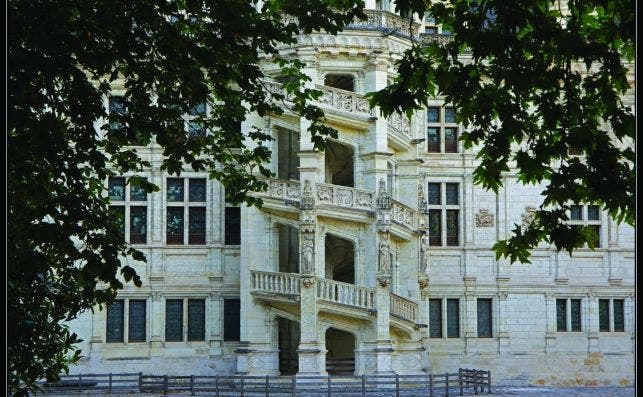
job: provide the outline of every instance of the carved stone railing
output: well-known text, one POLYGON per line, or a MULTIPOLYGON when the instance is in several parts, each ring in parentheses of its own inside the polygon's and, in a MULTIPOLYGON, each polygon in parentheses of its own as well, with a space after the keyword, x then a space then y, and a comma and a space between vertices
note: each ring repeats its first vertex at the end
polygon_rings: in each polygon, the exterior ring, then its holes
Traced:
POLYGON ((390 296, 390 315, 405 320, 417 323, 418 308, 418 304, 414 302, 395 294, 391 293, 390 296))
POLYGON ((416 211, 410 207, 403 204, 395 200, 391 200, 392 204, 392 220, 410 228, 415 229, 417 224, 416 219, 416 211))
POLYGON ((374 109, 370 108, 368 101, 364 96, 351 91, 344 90, 332 87, 321 85, 316 85, 315 88, 323 93, 317 101, 317 103, 326 107, 350 113, 362 113, 368 116, 374 116, 375 114, 374 109))
POLYGON ((280 199, 294 201, 300 201, 300 183, 296 181, 292 181, 270 178, 258 178, 267 183, 268 187, 266 191, 257 193, 260 195, 276 199, 280 199))
POLYGON ((422 45, 427 45, 433 43, 437 43, 441 45, 447 44, 454 39, 449 35, 440 34, 434 33, 426 33, 420 35, 420 41, 422 45))
POLYGON ((396 112, 393 112, 387 120, 388 125, 394 130, 401 133, 405 136, 410 137, 411 135, 411 125, 410 121, 406 116, 396 112))
POLYGON ((272 94, 277 94, 282 95, 285 99, 288 98, 288 94, 286 89, 285 89, 281 83, 273 81, 265 80, 263 82, 264 86, 269 93, 272 94))
POLYGON ((367 20, 357 20, 346 26, 347 29, 382 30, 386 33, 408 37, 417 37, 419 30, 419 24, 415 22, 411 22, 408 18, 403 18, 396 14, 387 11, 379 10, 363 10, 367 17, 367 20))
POLYGON ((300 295, 300 275, 293 273, 284 273, 259 271, 251 270, 252 282, 252 290, 255 292, 259 292, 273 294, 300 295))
POLYGON ((317 298, 321 300, 367 309, 374 309, 374 288, 361 287, 351 284, 322 278, 318 278, 317 287, 317 298))
POLYGON ((337 185, 330 184, 316 183, 317 197, 317 202, 321 204, 329 204, 341 207, 348 208, 371 210, 373 209, 375 202, 375 194, 370 191, 337 185))

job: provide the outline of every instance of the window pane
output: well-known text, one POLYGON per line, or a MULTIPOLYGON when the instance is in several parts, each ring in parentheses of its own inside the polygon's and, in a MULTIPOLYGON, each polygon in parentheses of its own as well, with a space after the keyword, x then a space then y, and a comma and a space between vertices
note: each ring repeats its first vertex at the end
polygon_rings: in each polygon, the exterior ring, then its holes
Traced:
POLYGON ((224 341, 240 341, 240 299, 224 299, 224 341))
POLYGON ((599 211, 599 207, 595 205, 589 205, 588 208, 588 220, 600 220, 599 211))
POLYGON ((206 202, 206 178, 190 178, 189 181, 189 202, 206 202))
POLYGON ((165 336, 165 341, 183 341, 183 336, 182 332, 183 324, 183 300, 179 299, 166 300, 165 336))
POLYGON ((427 127, 427 151, 433 153, 440 152, 440 129, 436 127, 427 127))
POLYGON ((581 332, 581 299, 570 299, 571 313, 571 332, 581 332))
POLYGON ((205 116, 206 112, 206 106, 204 102, 203 102, 191 107, 189 110, 189 114, 192 116, 205 116))
POLYGON ((492 338, 492 324, 491 299, 477 299, 477 329, 478 337, 492 338))
POLYGON ((225 207, 225 245, 240 245, 240 207, 225 207))
MULTIPOLYGON (((109 113, 115 115, 121 115, 121 116, 126 114, 126 110, 124 97, 120 96, 114 96, 109 98, 109 113)), ((121 130, 123 127, 123 123, 114 120, 109 122, 110 129, 115 130, 121 130)))
POLYGON ((449 205, 458 205, 458 184, 456 183, 447 183, 446 186, 446 204, 449 205))
POLYGON ((592 231, 594 246, 595 247, 600 247, 600 226, 598 225, 591 225, 587 227, 592 231))
POLYGON ((129 316, 128 339, 129 342, 145 342, 146 336, 146 300, 129 300, 129 316))
POLYGON ((429 210, 429 242, 431 246, 442 246, 441 237, 441 210, 429 210))
POLYGON ((447 246, 455 246, 459 245, 458 230, 458 214, 459 210, 446 210, 446 218, 447 246))
MULTIPOLYGON (((147 193, 143 187, 139 185, 136 185, 130 184, 130 200, 133 201, 146 201, 147 199, 147 193)), ((146 181, 147 181, 147 178, 141 178, 146 181)))
POLYGON ((573 220, 582 220, 582 206, 576 205, 572 205, 570 209, 570 219, 573 220))
POLYGON ((112 213, 118 218, 117 221, 119 225, 119 231, 121 234, 123 240, 125 237, 125 207, 123 206, 110 206, 109 208, 112 213))
POLYGON ((566 299, 556 299, 556 308, 557 330, 559 332, 567 332, 566 309, 566 299))
POLYGON ((182 207, 167 207, 167 244, 183 244, 184 226, 184 211, 182 207))
POLYGON ((125 178, 121 177, 110 177, 108 183, 108 189, 109 199, 113 201, 125 201, 125 178))
POLYGON ((615 299, 613 302, 613 308, 614 312, 613 316, 614 322, 614 332, 624 332, 624 300, 619 299, 615 299))
POLYGON ((442 312, 441 299, 429 299, 429 329, 431 338, 442 338, 442 312))
POLYGON ((205 341, 205 300, 201 299, 190 299, 188 302, 188 341, 205 341))
POLYGON ((205 207, 189 207, 189 244, 205 244, 205 226, 206 220, 205 207))
POLYGON ((432 123, 436 123, 440 122, 440 108, 438 107, 431 107, 427 108, 427 122, 432 123))
POLYGON ((107 308, 106 321, 106 343, 120 342, 124 342, 124 300, 120 299, 115 301, 107 308))
POLYGON ((451 107, 446 107, 445 110, 445 123, 456 123, 456 117, 455 108, 451 107))
POLYGON ((429 183, 428 186, 428 203, 434 205, 440 205, 441 203, 441 184, 437 183, 429 183))
POLYGON ((134 206, 130 208, 130 244, 146 244, 146 228, 147 207, 143 206, 139 206, 135 207, 134 206))
POLYGON ((184 201, 184 184, 182 178, 167 178, 167 201, 172 202, 179 202, 184 201))
POLYGON ((206 130, 203 125, 202 123, 194 121, 189 121, 188 124, 188 135, 191 137, 205 137, 206 135, 206 130))
POLYGON ((599 299, 599 332, 609 332, 609 300, 605 299, 599 299))
POLYGON ((445 153, 458 153, 457 144, 458 135, 457 132, 457 128, 447 127, 449 128, 445 128, 445 153))
POLYGON ((460 338, 459 319, 459 299, 447 299, 447 338, 460 338))

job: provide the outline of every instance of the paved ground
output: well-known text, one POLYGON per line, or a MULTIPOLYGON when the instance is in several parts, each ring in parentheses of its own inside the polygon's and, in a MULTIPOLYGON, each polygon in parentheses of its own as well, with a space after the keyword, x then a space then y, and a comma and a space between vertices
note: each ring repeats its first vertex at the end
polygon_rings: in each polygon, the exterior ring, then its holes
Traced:
POLYGON ((567 388, 541 387, 492 387, 492 394, 485 394, 485 396, 492 397, 518 396, 523 397, 634 397, 636 394, 634 387, 589 387, 567 388))

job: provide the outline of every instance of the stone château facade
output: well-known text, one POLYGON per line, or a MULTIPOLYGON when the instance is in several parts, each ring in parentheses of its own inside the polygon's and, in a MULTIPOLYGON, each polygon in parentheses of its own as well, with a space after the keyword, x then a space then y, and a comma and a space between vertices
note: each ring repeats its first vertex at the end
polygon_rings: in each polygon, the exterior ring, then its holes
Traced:
MULTIPOLYGON (((572 212, 573 223, 592 225, 599 231, 600 247, 595 250, 580 249, 572 256, 544 246, 533 251, 530 265, 497 260, 490 248, 497 240, 507 238, 515 224, 527 223, 540 202, 541 186, 522 186, 510 171, 497 195, 472 184, 476 150, 463 150, 453 109, 438 98, 410 120, 398 115, 385 119, 369 108, 363 94, 384 88, 395 76, 394 63, 414 39, 445 40, 449 37, 427 19, 411 25, 386 9, 394 9, 385 1, 366 0, 368 21, 356 23, 336 36, 320 33, 299 36, 298 44, 282 48, 283 52, 304 61, 313 86, 324 93, 318 102, 325 111, 328 124, 340 131, 325 152, 313 151, 307 121, 287 112, 266 118, 250 117, 241 125, 244 132, 256 124, 273 134, 271 168, 277 177, 268 180, 262 208, 232 207, 225 203, 222 186, 204 173, 185 172, 178 178, 160 172, 161 151, 153 146, 138 149, 153 167, 141 175, 160 187, 160 191, 145 195, 116 177, 108 182, 112 203, 125 217, 126 238, 147 255, 148 264, 132 263, 144 283, 140 289, 128 283, 111 309, 84 314, 70 325, 82 338, 83 360, 72 372, 139 372, 165 374, 216 374, 437 373, 467 367, 491 369, 495 384, 632 385, 634 378, 635 307, 634 286, 634 230, 629 226, 617 224, 595 206, 579 204, 572 212)), ((105 105, 114 111, 118 101, 105 98, 105 105)), ((269 90, 281 91, 279 82, 267 82, 269 90)), ((276 74, 275 66, 267 64, 267 75, 276 74)))

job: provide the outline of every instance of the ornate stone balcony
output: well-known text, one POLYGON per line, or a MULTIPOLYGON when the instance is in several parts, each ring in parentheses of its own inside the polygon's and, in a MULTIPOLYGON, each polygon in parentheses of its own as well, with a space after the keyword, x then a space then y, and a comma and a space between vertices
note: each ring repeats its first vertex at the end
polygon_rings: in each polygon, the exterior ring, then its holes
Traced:
POLYGON ((268 188, 266 191, 257 193, 260 196, 269 197, 274 199, 285 200, 296 202, 300 201, 300 183, 296 181, 276 179, 272 178, 259 178, 268 184, 268 188))
POLYGON ((411 138, 411 125, 410 121, 406 116, 399 113, 393 113, 387 120, 388 126, 395 131, 403 135, 408 138, 411 138))
POLYGON ((374 289, 372 288, 362 287, 351 284, 322 278, 318 278, 317 287, 317 298, 326 301, 356 307, 367 309, 374 309, 374 289))
POLYGON ((374 109, 369 108, 368 100, 363 96, 357 93, 323 85, 317 85, 314 87, 322 92, 322 96, 318 99, 317 103, 324 107, 344 112, 360 114, 367 117, 374 117, 375 115, 374 109))
POLYGON ((401 203, 395 200, 391 200, 392 204, 392 220, 399 223, 412 229, 416 229, 417 225, 417 211, 412 208, 401 203))
POLYGON ((369 210, 369 211, 374 209, 375 199, 375 194, 370 191, 337 185, 330 184, 316 183, 317 197, 317 202, 321 204, 328 204, 338 206, 343 208, 369 210))
POLYGON ((258 292, 267 294, 286 295, 300 295, 300 275, 295 273, 284 273, 274 272, 256 271, 251 271, 252 283, 252 292, 258 292))
POLYGON ((397 35, 404 37, 417 37, 419 30, 419 24, 407 18, 403 18, 396 14, 387 11, 379 10, 363 10, 367 17, 365 21, 358 20, 346 26, 346 29, 371 30, 381 30, 388 34, 397 35))
POLYGON ((395 294, 391 293, 390 296, 390 315, 410 322, 417 323, 418 317, 418 304, 414 302, 395 294))

